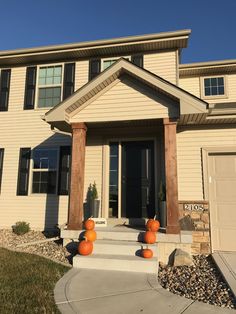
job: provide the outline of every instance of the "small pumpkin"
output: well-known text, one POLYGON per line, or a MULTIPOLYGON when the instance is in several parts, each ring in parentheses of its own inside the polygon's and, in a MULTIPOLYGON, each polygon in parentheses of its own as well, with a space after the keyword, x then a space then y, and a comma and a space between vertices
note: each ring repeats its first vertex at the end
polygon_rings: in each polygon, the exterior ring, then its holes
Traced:
POLYGON ((78 253, 81 255, 85 255, 83 256, 90 255, 92 253, 93 249, 93 244, 92 242, 87 240, 86 238, 85 240, 83 240, 79 243, 78 248, 78 253))
POLYGON ((94 220, 93 220, 90 218, 85 221, 84 222, 84 228, 87 230, 93 230, 95 228, 95 224, 94 220))
POLYGON ((142 249, 141 254, 142 257, 145 258, 152 258, 153 256, 153 251, 151 249, 147 248, 146 249, 142 249))
POLYGON ((88 241, 92 241, 92 242, 96 240, 97 236, 96 232, 93 230, 86 230, 84 235, 87 239, 88 241))
POLYGON ((154 232, 150 231, 146 231, 144 234, 144 238, 143 238, 145 243, 150 244, 154 244, 156 241, 156 234, 154 232))
POLYGON ((148 231, 157 232, 159 230, 160 226, 160 222, 158 220, 152 219, 150 219, 147 221, 146 228, 148 231))

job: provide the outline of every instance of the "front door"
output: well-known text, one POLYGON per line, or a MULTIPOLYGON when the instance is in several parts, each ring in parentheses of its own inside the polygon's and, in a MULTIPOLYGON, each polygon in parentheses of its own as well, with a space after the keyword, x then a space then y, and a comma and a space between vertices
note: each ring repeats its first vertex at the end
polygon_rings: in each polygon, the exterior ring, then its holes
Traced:
POLYGON ((154 143, 151 141, 138 141, 134 142, 122 142, 122 180, 121 184, 122 190, 121 197, 122 201, 121 212, 122 217, 135 218, 154 217, 155 213, 155 199, 154 176, 154 143))

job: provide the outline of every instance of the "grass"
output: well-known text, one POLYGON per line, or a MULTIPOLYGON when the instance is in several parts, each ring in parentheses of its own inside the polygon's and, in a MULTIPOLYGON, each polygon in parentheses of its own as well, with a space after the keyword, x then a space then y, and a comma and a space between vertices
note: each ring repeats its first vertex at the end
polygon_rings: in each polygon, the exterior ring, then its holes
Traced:
POLYGON ((60 313, 55 305, 53 291, 56 283, 69 268, 65 266, 56 263, 44 258, 26 253, 13 252, 6 249, 0 248, 0 313, 8 314, 12 313, 16 314, 21 313, 21 314, 34 313, 60 313))

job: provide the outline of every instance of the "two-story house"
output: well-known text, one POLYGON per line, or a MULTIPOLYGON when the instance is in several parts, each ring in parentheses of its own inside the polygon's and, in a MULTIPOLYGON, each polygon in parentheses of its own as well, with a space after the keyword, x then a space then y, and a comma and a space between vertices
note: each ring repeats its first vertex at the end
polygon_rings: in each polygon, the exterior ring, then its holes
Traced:
POLYGON ((29 222, 32 228, 39 229, 51 228, 57 224, 68 223, 67 230, 81 229, 89 185, 96 182, 100 202, 99 217, 106 218, 108 223, 123 222, 130 219, 136 221, 155 216, 157 209, 160 215, 158 195, 160 185, 164 184, 166 192, 166 233, 179 234, 184 218, 191 217, 195 230, 211 230, 212 249, 236 250, 235 243, 230 242, 236 230, 236 115, 236 60, 187 64, 180 64, 182 49, 187 47, 190 30, 180 31, 61 45, 0 52, 0 223, 1 227, 9 227, 19 220, 29 222))

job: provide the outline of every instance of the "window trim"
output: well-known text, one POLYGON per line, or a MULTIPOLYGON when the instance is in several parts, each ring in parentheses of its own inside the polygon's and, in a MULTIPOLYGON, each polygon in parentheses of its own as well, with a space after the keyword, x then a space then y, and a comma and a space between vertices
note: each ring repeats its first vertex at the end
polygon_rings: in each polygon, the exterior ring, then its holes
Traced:
POLYGON ((60 102, 62 102, 63 98, 64 77, 64 67, 65 63, 52 63, 48 64, 44 64, 36 65, 37 69, 36 84, 35 101, 35 110, 48 110, 54 107, 38 107, 38 100, 39 92, 39 88, 46 88, 46 86, 51 87, 61 87, 61 98, 60 102), (53 85, 43 85, 39 87, 39 74, 40 68, 46 67, 50 67, 53 66, 62 66, 62 77, 61 84, 53 85))
POLYGON ((204 99, 208 100, 215 99, 219 99, 228 98, 228 76, 226 75, 207 75, 209 76, 204 76, 200 77, 200 84, 201 98, 204 99), (224 94, 222 95, 212 95, 206 96, 205 94, 205 90, 204 79, 211 78, 220 78, 218 77, 223 77, 224 81, 224 94))
MULTIPOLYGON (((58 187, 59 169, 59 163, 60 151, 60 147, 47 147, 43 146, 45 147, 36 148, 32 148, 31 151, 30 165, 29 182, 29 191, 28 195, 34 196, 53 195, 57 195, 58 187), (56 181, 55 192, 53 193, 33 193, 33 174, 34 170, 33 165, 34 160, 33 159, 33 154, 35 150, 57 151, 56 152, 57 160, 55 169, 56 171, 56 181)), ((41 170, 46 172, 49 170, 41 170)), ((38 173, 40 170, 39 168, 38 173)))
POLYGON ((117 61, 118 60, 121 58, 128 59, 131 63, 131 55, 129 55, 127 56, 111 57, 101 58, 101 72, 102 72, 107 69, 109 68, 109 67, 105 69, 104 68, 103 63, 104 61, 115 60, 117 61))
POLYGON ((2 187, 3 175, 3 170, 4 162, 5 148, 0 147, 0 151, 2 152, 2 159, 0 154, 0 196, 1 194, 2 187))

